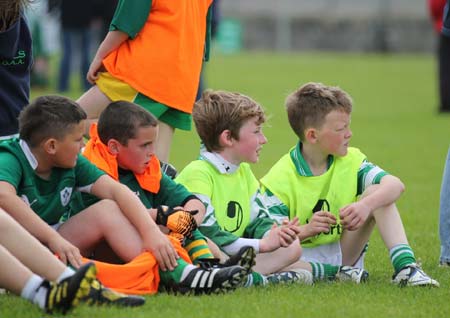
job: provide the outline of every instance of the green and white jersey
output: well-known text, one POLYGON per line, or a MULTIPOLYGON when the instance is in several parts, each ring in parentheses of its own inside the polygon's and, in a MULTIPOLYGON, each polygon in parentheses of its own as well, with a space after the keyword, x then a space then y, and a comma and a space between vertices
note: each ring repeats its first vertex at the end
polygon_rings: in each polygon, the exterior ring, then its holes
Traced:
POLYGON ((4 141, 0 143, 0 181, 4 181, 9 183, 15 187, 18 196, 37 214, 47 223, 51 225, 58 223, 63 215, 68 213, 69 204, 75 191, 90 192, 92 184, 104 173, 91 164, 87 159, 80 155, 78 157, 76 167, 70 169, 58 168, 54 167, 49 180, 42 179, 35 172, 38 163, 28 146, 23 140, 14 139, 12 140, 4 141))
POLYGON ((349 148, 347 156, 341 157, 328 156, 328 170, 320 176, 314 176, 301 153, 301 143, 298 143, 290 152, 282 157, 261 180, 263 195, 263 201, 269 210, 271 217, 280 220, 287 217, 292 218, 298 215, 300 224, 307 224, 314 213, 322 210, 332 212, 337 217, 337 224, 331 228, 329 233, 322 233, 314 237, 306 239, 301 243, 305 247, 312 247, 335 242, 339 240, 342 232, 339 216, 339 209, 346 205, 356 201, 358 196, 369 186, 373 184, 378 184, 387 173, 377 166, 367 161, 366 156, 356 148, 349 148))
POLYGON ((228 254, 232 254, 238 251, 243 245, 250 245, 259 251, 259 241, 276 221, 270 218, 268 212, 262 204, 258 182, 247 163, 243 163, 237 166, 228 162, 216 153, 202 151, 200 160, 193 161, 185 167, 176 180, 186 186, 188 190, 200 198, 206 207, 206 214, 203 222, 199 228, 201 232, 212 240, 228 254))

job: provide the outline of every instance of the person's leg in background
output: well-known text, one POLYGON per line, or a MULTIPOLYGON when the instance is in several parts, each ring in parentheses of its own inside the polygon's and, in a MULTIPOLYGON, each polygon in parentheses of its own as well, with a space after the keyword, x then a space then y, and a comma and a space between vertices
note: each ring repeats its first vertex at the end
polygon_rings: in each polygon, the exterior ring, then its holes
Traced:
POLYGON ((441 190, 440 195, 440 209, 439 232, 441 245, 440 260, 440 265, 445 266, 450 266, 450 147, 449 149, 444 168, 441 190))

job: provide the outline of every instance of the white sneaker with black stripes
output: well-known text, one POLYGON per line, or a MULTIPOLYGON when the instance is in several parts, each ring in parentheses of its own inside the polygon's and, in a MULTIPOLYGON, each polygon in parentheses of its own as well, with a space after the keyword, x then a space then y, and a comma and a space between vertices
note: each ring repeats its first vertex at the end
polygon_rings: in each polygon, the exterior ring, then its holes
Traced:
POLYGON ((424 286, 439 287, 439 282, 433 279, 424 272, 419 265, 414 263, 406 266, 393 276, 392 283, 399 285, 400 287, 411 286, 424 286))
POLYGON ((242 285, 247 277, 247 269, 237 265, 228 267, 220 268, 202 269, 204 268, 196 268, 191 271, 183 281, 168 288, 166 286, 166 291, 178 294, 192 294, 196 295, 205 294, 217 294, 231 291, 242 285))

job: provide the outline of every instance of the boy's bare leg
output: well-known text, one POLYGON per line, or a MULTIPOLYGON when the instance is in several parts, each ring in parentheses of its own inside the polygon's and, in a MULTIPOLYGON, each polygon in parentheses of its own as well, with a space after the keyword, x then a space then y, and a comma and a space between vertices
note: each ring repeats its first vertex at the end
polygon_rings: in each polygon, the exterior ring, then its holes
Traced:
MULTIPOLYGON (((343 265, 353 265, 358 259, 365 245, 368 241, 375 225, 376 225, 388 251, 397 244, 408 244, 404 228, 397 208, 395 204, 391 204, 380 208, 372 212, 372 215, 361 228, 355 231, 344 231, 341 240, 341 245, 343 256, 343 265)), ((376 185, 369 187, 363 195, 366 195, 372 191, 376 190, 376 185)))
POLYGON ((222 252, 218 246, 213 241, 208 238, 206 238, 207 244, 211 252, 215 258, 219 259, 219 260, 220 263, 224 263, 229 257, 229 256, 222 252))
POLYGON ((97 122, 101 112, 112 102, 95 84, 77 100, 77 101, 87 114, 87 119, 88 117, 85 135, 88 136, 89 132, 89 128, 93 122, 97 122))
POLYGON ((104 239, 112 249, 123 261, 128 262, 130 261, 142 252, 142 241, 140 235, 134 227, 123 214, 115 202, 108 200, 102 200, 84 210, 72 217, 59 228, 58 232, 67 240, 79 248, 82 256, 89 256, 104 239))
POLYGON ((298 261, 301 255, 301 248, 297 240, 285 248, 281 247, 276 250, 272 252, 266 253, 260 253, 256 255, 256 264, 253 268, 253 270, 262 274, 265 275, 285 270, 292 264, 298 261))
POLYGON ((155 152, 157 156, 160 160, 164 162, 168 162, 170 153, 170 150, 173 138, 174 132, 174 128, 165 123, 158 121, 159 129, 158 137, 155 148, 155 152))
MULTIPOLYGON (((30 274, 33 272, 51 281, 55 281, 65 270, 66 266, 61 262, 45 247, 34 237, 18 224, 14 219, 0 209, 0 244, 3 250, 1 256, 2 265, 0 264, 1 272, 7 272, 7 267, 2 266, 11 266, 13 262, 10 258, 16 259, 14 264, 22 263, 20 272, 21 278, 24 278, 23 274, 26 272, 30 274), (6 257, 5 265, 3 265, 3 257, 6 257), (26 266, 30 270, 23 271, 26 266), (5 256, 5 252, 10 255, 5 256)), ((11 277, 15 280, 16 274, 11 277)), ((0 280, 3 283, 3 276, 0 280)))
POLYGON ((6 249, 2 246, 0 246, 0 268, 2 269, 0 272, 0 287, 5 288, 10 291, 19 296, 25 285, 32 275, 32 272, 21 263, 6 249))

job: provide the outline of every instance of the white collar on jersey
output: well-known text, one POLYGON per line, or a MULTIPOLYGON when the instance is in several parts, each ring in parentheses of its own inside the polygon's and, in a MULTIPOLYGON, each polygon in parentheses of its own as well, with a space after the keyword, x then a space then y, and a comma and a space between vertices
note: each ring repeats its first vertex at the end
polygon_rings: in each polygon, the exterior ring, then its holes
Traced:
POLYGON ((19 142, 19 144, 27 159, 29 163, 33 170, 37 170, 36 169, 38 165, 38 162, 36 158, 31 151, 28 145, 24 140, 20 139, 19 142))
POLYGON ((230 174, 235 172, 239 167, 239 165, 236 165, 231 163, 226 160, 219 154, 214 152, 208 152, 204 146, 202 146, 200 152, 201 159, 205 160, 212 164, 221 174, 230 174))

